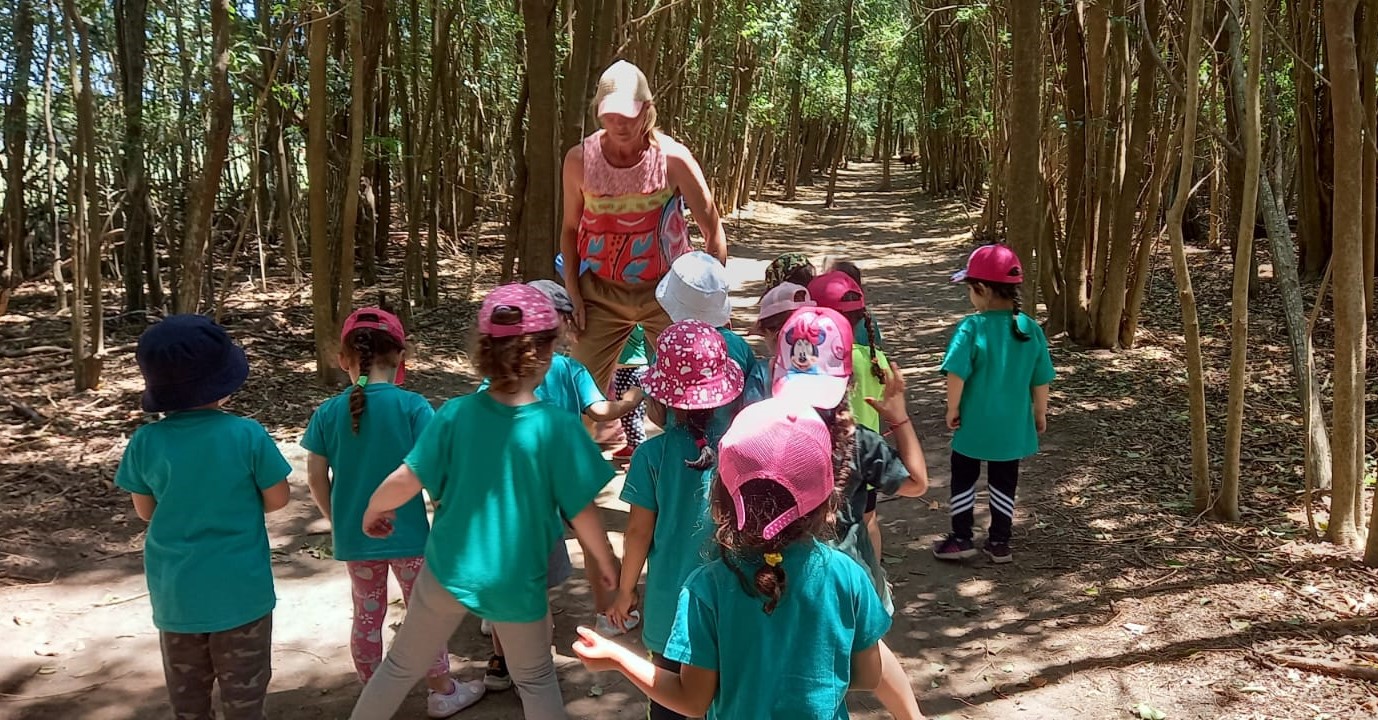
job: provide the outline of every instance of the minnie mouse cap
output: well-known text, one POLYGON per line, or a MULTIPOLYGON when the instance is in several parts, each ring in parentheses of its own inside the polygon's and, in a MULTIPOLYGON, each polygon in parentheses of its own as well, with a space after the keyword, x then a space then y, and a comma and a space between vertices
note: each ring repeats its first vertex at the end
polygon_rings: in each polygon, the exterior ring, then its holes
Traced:
POLYGON ((786 322, 778 336, 776 357, 773 375, 773 394, 778 397, 790 397, 820 409, 831 409, 838 406, 846 394, 852 371, 853 332, 849 323, 836 310, 820 307, 798 309, 786 322))
POLYGON ((834 473, 830 430, 817 413, 802 403, 783 398, 770 398, 754 404, 742 410, 724 435, 719 445, 718 470, 722 482, 734 502, 737 530, 744 530, 747 512, 740 489, 749 481, 763 479, 774 482, 787 490, 794 500, 794 505, 769 522, 762 530, 762 539, 772 539, 796 520, 814 511, 834 494, 834 473))

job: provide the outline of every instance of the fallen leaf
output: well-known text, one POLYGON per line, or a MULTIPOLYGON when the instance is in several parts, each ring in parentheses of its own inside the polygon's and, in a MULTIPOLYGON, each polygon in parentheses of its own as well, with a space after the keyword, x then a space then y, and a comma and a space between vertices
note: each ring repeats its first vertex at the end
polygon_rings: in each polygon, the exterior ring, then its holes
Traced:
POLYGON ((1094 597, 1098 596, 1100 591, 1097 587, 1089 587, 1084 590, 1084 594, 1090 596, 1094 597))
POLYGON ((1007 663, 1001 667, 1002 672, 1007 673, 1012 673, 1015 671, 1015 667, 1012 663, 1007 663))
POLYGON ((1025 682, 1026 685, 1036 688, 1041 688, 1046 686, 1049 682, 1045 677, 1035 675, 1029 678, 1025 682))
POLYGON ((1124 623, 1123 628, 1132 636, 1138 636, 1146 633, 1149 629, 1147 626, 1135 623, 1124 623))
POLYGON ((1136 706, 1134 710, 1138 715, 1141 720, 1166 720, 1167 716, 1166 713, 1158 709, 1147 703, 1141 703, 1136 706))
POLYGON ((1233 630, 1241 632, 1251 628, 1251 624, 1248 620, 1233 619, 1228 622, 1233 630))
POLYGON ((942 503, 936 500, 932 500, 928 502, 928 509, 931 511, 936 511, 942 509, 942 503))
POLYGON ((1267 688, 1257 685, 1249 685, 1239 688, 1239 691, 1243 693, 1263 693, 1267 692, 1267 688))
POLYGON ((42 665, 34 672, 38 675, 51 675, 56 673, 58 669, 56 666, 50 665, 42 665))
POLYGON ((604 692, 603 688, 599 685, 594 685, 589 688, 588 695, 591 697, 601 697, 604 692))

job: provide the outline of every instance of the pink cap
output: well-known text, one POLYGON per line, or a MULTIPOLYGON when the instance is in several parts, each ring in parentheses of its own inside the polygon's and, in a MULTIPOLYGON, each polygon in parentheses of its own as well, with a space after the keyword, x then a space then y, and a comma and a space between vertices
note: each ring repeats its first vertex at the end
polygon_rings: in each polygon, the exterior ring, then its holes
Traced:
POLYGON ((743 391, 744 377, 742 369, 728 356, 725 340, 718 330, 701 321, 689 320, 673 324, 659 336, 654 364, 649 368, 641 384, 648 395, 667 406, 687 410, 708 409, 721 407, 736 399, 743 391))
POLYGON ((841 313, 865 309, 866 304, 863 290, 852 277, 841 271, 830 271, 814 278, 809 284, 810 294, 820 306, 833 309, 841 313), (851 299, 843 299, 850 294, 855 294, 851 299))
POLYGON ((760 332, 760 321, 784 312, 792 311, 804 307, 813 307, 817 305, 806 287, 785 281, 767 291, 760 301, 760 309, 757 322, 753 328, 755 332, 760 332))
POLYGON ((969 279, 995 283, 1020 284, 1023 279, 1022 267, 1018 256, 1009 246, 1002 244, 989 244, 979 248, 972 253, 965 269, 957 272, 952 277, 952 282, 962 282, 969 279))
POLYGON ((537 288, 518 283, 499 286, 490 292, 483 302, 479 315, 479 333, 495 337, 508 337, 536 333, 559 328, 561 320, 549 298, 537 288), (494 322, 494 313, 501 309, 515 312, 509 322, 494 322))
POLYGON ((734 502, 738 530, 745 529, 746 509, 740 488, 750 481, 760 479, 773 481, 787 490, 796 504, 771 521, 762 531, 762 538, 770 540, 796 520, 809 514, 826 502, 834 493, 834 473, 831 435, 827 426, 812 408, 783 398, 771 398, 751 405, 740 412, 719 444, 718 469, 721 480, 734 502))
POLYGON ((816 408, 829 409, 836 407, 846 394, 852 371, 852 356, 853 334, 850 324, 837 312, 828 307, 798 309, 784 325, 778 337, 774 373, 774 395, 785 397, 793 397, 816 408))
MULTIPOLYGON (((385 332, 400 345, 405 347, 406 340, 405 331, 399 318, 393 314, 376 307, 368 307, 355 310, 346 320, 341 331, 341 340, 342 344, 351 332, 360 328, 366 328, 385 332)), ((404 383, 405 375, 405 361, 399 363, 393 383, 398 384, 404 383)))

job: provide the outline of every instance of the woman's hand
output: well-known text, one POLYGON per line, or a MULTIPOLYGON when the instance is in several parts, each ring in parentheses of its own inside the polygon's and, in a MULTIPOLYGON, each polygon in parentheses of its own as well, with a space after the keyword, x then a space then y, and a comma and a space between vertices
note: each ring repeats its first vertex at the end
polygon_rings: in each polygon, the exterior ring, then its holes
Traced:
POLYGON ((572 647, 573 651, 588 669, 595 672, 599 671, 618 670, 620 667, 615 658, 620 646, 616 643, 601 636, 591 629, 580 625, 577 629, 578 638, 572 647))
POLYGON ((396 514, 395 510, 378 511, 371 507, 365 511, 362 524, 364 533, 368 536, 374 538, 386 538, 393 533, 396 514))
POLYGON ((578 285, 577 280, 574 284, 566 283, 566 290, 573 309, 572 316, 577 329, 584 330, 586 321, 585 306, 578 285))

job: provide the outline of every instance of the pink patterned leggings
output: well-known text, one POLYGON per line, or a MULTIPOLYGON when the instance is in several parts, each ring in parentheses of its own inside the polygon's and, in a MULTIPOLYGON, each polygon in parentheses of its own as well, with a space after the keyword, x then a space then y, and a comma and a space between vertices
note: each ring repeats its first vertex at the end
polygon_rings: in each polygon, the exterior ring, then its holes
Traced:
MULTIPOLYGON (((413 586, 424 564, 424 557, 417 557, 345 562, 351 581, 353 601, 353 621, 350 646, 355 667, 361 682, 367 683, 381 663, 383 657, 382 636, 388 607, 388 570, 390 566, 402 590, 404 601, 409 601, 413 586)), ((428 677, 442 677, 449 674, 448 650, 442 642, 436 661, 428 673, 428 677)))

